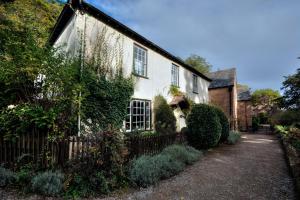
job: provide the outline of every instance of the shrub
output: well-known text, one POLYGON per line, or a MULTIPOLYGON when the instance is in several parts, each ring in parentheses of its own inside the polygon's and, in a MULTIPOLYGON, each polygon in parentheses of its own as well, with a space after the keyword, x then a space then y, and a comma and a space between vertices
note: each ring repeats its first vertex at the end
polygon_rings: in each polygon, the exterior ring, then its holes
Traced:
POLYGON ((190 113, 187 118, 187 125, 188 129, 187 138, 189 143, 193 146, 198 149, 206 149, 214 146, 217 145, 220 139, 222 129, 218 115, 216 113, 215 109, 211 106, 204 104, 198 104, 194 105, 190 113))
POLYGON ((220 142, 224 142, 228 138, 230 129, 229 126, 229 121, 227 117, 223 111, 219 108, 218 107, 214 107, 217 114, 219 118, 222 129, 221 135, 220 142))
POLYGON ((260 122, 259 124, 259 118, 254 116, 253 118, 252 116, 252 129, 253 131, 257 131, 259 127, 260 122))
POLYGON ((230 144, 236 144, 239 140, 241 138, 241 134, 239 132, 235 131, 230 131, 229 135, 227 139, 227 143, 230 144))
POLYGON ((186 164, 190 164, 196 161, 200 158, 201 152, 191 147, 187 146, 176 145, 172 145, 164 149, 160 154, 153 156, 142 156, 133 161, 129 173, 130 179, 140 186, 145 187, 157 183, 161 179, 170 177, 178 173, 183 170, 186 164))
POLYGON ((57 171, 55 172, 50 171, 46 171, 44 172, 39 174, 32 178, 31 184, 32 186, 32 190, 38 193, 49 196, 53 196, 57 195, 62 191, 63 187, 63 182, 64 178, 63 174, 57 171))
POLYGON ((300 123, 300 112, 295 110, 287 110, 285 111, 280 111, 276 113, 271 116, 270 121, 272 125, 280 125, 287 126, 291 125, 295 123, 300 123))
POLYGON ((0 187, 4 187, 8 185, 13 183, 15 181, 16 177, 14 173, 12 171, 1 166, 0 167, 0 187))
POLYGON ((171 157, 184 164, 191 164, 199 159, 200 157, 201 152, 191 147, 187 147, 180 145, 173 145, 166 147, 162 152, 163 155, 168 155, 171 157))
POLYGON ((185 165, 181 162, 170 155, 164 154, 158 154, 152 158, 154 163, 158 170, 159 178, 161 179, 170 177, 178 173, 183 170, 185 165))
POLYGON ((154 184, 158 182, 160 178, 160 170, 156 165, 154 161, 151 156, 141 156, 132 162, 132 165, 129 173, 130 179, 136 183, 138 185, 144 187, 154 184))
POLYGON ((171 134, 175 132, 176 132, 176 119, 171 108, 168 104, 164 97, 161 95, 159 95, 154 98, 154 105, 153 109, 154 113, 154 125, 155 131, 159 133, 160 134, 171 134))

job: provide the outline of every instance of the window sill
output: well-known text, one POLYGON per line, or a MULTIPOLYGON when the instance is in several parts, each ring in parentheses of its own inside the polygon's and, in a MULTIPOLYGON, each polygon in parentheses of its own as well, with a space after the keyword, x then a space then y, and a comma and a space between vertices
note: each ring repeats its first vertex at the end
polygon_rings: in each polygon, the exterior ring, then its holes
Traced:
POLYGON ((132 75, 136 76, 137 77, 145 78, 146 79, 150 79, 148 77, 141 75, 137 74, 133 72, 132 75))
POLYGON ((193 91, 194 94, 199 94, 199 92, 197 92, 193 91))
POLYGON ((176 88, 180 89, 180 86, 175 85, 171 84, 171 86, 176 88))

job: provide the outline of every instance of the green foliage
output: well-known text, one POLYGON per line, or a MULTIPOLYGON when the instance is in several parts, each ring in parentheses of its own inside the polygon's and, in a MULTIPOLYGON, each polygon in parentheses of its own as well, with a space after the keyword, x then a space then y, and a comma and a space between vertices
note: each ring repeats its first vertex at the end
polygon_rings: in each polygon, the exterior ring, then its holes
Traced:
POLYGON ((195 161, 199 160, 200 156, 201 156, 201 152, 191 147, 187 146, 175 145, 171 145, 163 150, 160 154, 153 156, 142 156, 133 161, 130 168, 129 173, 130 179, 134 182, 139 186, 146 187, 155 184, 161 179, 167 178, 172 176, 178 173, 184 169, 185 165, 194 163, 195 161))
POLYGON ((289 131, 288 132, 289 127, 288 126, 276 125, 275 125, 274 129, 275 127, 275 132, 279 134, 284 137, 288 135, 289 131))
POLYGON ((175 133, 176 129, 176 119, 174 115, 172 110, 163 96, 159 95, 154 98, 154 104, 153 108, 154 116, 154 130, 160 134, 170 134, 175 133))
POLYGON ((227 143, 232 145, 237 143, 240 139, 241 138, 241 134, 239 132, 235 131, 230 131, 229 135, 227 139, 227 143))
POLYGON ((171 85, 169 89, 169 94, 171 94, 173 96, 179 96, 184 95, 184 93, 180 91, 178 87, 173 85, 171 85))
POLYGON ((270 121, 272 125, 278 125, 289 126, 296 123, 300 123, 300 112, 296 110, 285 110, 283 111, 279 111, 275 113, 271 116, 270 121))
POLYGON ((12 171, 1 166, 0 167, 0 187, 4 187, 15 182, 16 178, 16 176, 12 171))
POLYGON ((182 163, 187 164, 191 164, 198 160, 199 160, 200 156, 201 156, 201 152, 197 150, 192 147, 188 146, 187 147, 180 145, 173 145, 166 147, 162 152, 161 154, 166 155, 168 155, 173 158, 182 163))
POLYGON ((185 61, 185 63, 186 63, 191 66, 197 70, 202 73, 206 73, 210 72, 212 67, 205 59, 205 58, 202 57, 194 54, 190 55, 185 61))
POLYGON ((295 109, 299 111, 300 107, 300 68, 298 68, 296 73, 292 75, 285 77, 285 82, 284 80, 283 85, 282 89, 284 90, 283 98, 282 107, 289 109, 295 109))
POLYGON ((260 124, 264 124, 268 123, 268 114, 264 112, 260 113, 258 115, 259 120, 258 118, 260 124))
POLYGON ((32 178, 31 185, 32 183, 32 190, 35 192, 48 196, 53 196, 57 195, 61 192, 63 188, 63 184, 64 176, 63 174, 57 171, 55 172, 50 171, 46 171, 39 174, 32 178))
MULTIPOLYGON (((27 29, 35 30, 35 38, 40 44, 45 44, 55 24, 61 10, 62 10, 62 6, 58 4, 53 1, 37 0, 25 0, 27 1, 19 0, 15 0, 10 2, 0 2, 0 33, 7 33, 17 32, 22 30, 27 29)), ((5 38, 1 37, 2 35, 0 34, 0 41, 2 39, 6 40, 5 38)))
POLYGON ((220 137, 220 142, 224 142, 228 138, 230 129, 229 125, 229 121, 227 117, 223 111, 219 108, 218 107, 214 107, 215 109, 215 111, 219 118, 220 123, 222 127, 221 138, 220 137))
POLYGON ((277 103, 281 96, 279 92, 271 89, 260 89, 253 92, 251 99, 254 106, 259 106, 259 109, 263 110, 268 112, 274 108, 276 108, 278 103, 277 103))
POLYGON ((159 181, 160 177, 159 176, 160 170, 156 165, 153 158, 150 156, 142 156, 131 162, 133 163, 129 173, 130 179, 136 183, 138 185, 144 187, 155 184, 159 181))
POLYGON ((125 151, 124 144, 123 135, 119 132, 107 132, 95 135, 93 139, 97 145, 91 146, 87 151, 85 156, 70 162, 67 164, 65 173, 67 178, 66 185, 66 196, 71 198, 80 197, 88 197, 97 194, 106 194, 116 189, 126 186, 128 181, 125 175, 124 170, 124 166, 125 158, 124 149, 125 151))
POLYGON ((260 121, 259 123, 259 118, 255 116, 253 116, 252 119, 252 129, 253 131, 257 131, 259 129, 260 121))
POLYGON ((184 169, 184 163, 172 156, 172 155, 166 153, 164 154, 159 154, 153 157, 152 158, 154 163, 158 170, 158 175, 160 180, 161 179, 168 178, 177 174, 184 169))
POLYGON ((189 143, 194 147, 198 149, 205 149, 216 146, 220 140, 222 129, 219 118, 214 108, 211 106, 204 104, 197 104, 193 106, 193 107, 190 114, 188 115, 187 120, 187 125, 188 129, 187 138, 189 143))

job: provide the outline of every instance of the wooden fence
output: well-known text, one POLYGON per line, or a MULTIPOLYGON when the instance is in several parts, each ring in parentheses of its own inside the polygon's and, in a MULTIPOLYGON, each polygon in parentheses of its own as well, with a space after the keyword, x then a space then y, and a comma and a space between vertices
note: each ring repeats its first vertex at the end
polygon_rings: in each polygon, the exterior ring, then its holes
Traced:
MULTIPOLYGON (((12 166, 18 162, 30 160, 42 167, 47 167, 51 165, 64 165, 67 161, 77 159, 86 156, 91 149, 95 147, 102 153, 105 153, 105 147, 101 138, 93 138, 72 136, 67 138, 54 140, 49 139, 49 135, 37 133, 29 133, 20 136, 13 140, 6 140, 2 137, 0 137, 0 163, 5 163, 10 166, 12 166)), ((173 134, 169 135, 138 136, 126 138, 125 142, 129 152, 129 159, 142 155, 150 155, 158 153, 165 147, 174 143, 183 143, 185 140, 183 134, 173 134)))

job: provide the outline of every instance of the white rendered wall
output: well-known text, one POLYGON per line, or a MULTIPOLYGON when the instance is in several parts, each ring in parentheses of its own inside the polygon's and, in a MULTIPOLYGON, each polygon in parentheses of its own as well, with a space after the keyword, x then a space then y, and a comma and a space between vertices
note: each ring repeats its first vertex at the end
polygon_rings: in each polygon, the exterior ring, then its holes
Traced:
POLYGON ((179 89, 188 95, 191 99, 197 103, 206 103, 209 101, 208 90, 209 82, 198 76, 198 95, 192 92, 193 73, 176 63, 148 48, 136 42, 130 38, 120 33, 91 16, 81 14, 77 11, 75 15, 56 42, 54 46, 63 46, 63 49, 73 54, 80 49, 80 39, 83 32, 85 33, 86 53, 87 56, 92 54, 93 45, 95 45, 96 36, 105 26, 109 36, 109 40, 112 46, 116 40, 113 38, 122 38, 119 42, 121 41, 122 45, 123 63, 123 67, 125 75, 128 76, 132 73, 133 65, 133 48, 135 43, 147 49, 148 62, 147 65, 147 78, 137 77, 135 79, 135 89, 133 98, 138 98, 142 99, 153 100, 154 96, 160 94, 166 97, 169 102, 171 97, 168 93, 171 82, 171 68, 173 63, 179 66, 179 89))

